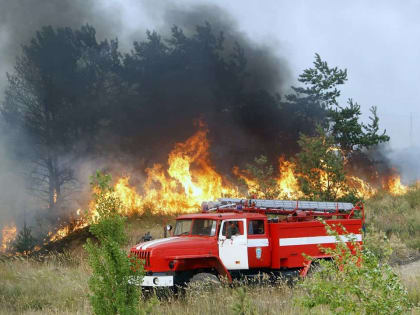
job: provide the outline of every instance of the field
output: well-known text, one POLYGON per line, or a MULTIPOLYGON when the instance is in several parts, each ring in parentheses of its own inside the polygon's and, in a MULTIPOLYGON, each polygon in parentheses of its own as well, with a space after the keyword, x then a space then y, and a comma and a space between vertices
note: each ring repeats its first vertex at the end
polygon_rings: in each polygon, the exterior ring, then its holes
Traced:
MULTIPOLYGON (((4 259, 0 264, 0 314, 82 314, 91 313, 88 297, 88 280, 90 271, 86 261, 86 254, 80 246, 74 246, 62 254, 50 254, 40 261, 30 258, 17 257, 12 259, 4 259)), ((418 255, 420 247, 420 191, 416 190, 399 197, 383 194, 366 202, 367 214, 368 245, 381 256, 385 245, 384 237, 388 238, 393 249, 390 259, 408 291, 411 301, 416 305, 420 305, 420 263, 418 255)), ((305 310, 293 301, 304 294, 300 289, 280 283, 276 285, 246 286, 244 290, 240 287, 222 287, 211 291, 195 290, 187 291, 184 297, 170 297, 159 300, 152 299, 147 302, 152 314, 234 314, 234 308, 244 307, 248 310, 253 310, 255 314, 294 314, 305 313, 305 310)), ((161 217, 148 216, 139 218, 132 218, 127 226, 127 230, 130 236, 130 244, 134 244, 148 230, 155 237, 162 237, 161 217)), ((313 309, 313 314, 328 313, 327 307, 313 309)), ((418 306, 411 313, 420 314, 418 306)), ((170 222, 172 218, 164 218, 170 222)))

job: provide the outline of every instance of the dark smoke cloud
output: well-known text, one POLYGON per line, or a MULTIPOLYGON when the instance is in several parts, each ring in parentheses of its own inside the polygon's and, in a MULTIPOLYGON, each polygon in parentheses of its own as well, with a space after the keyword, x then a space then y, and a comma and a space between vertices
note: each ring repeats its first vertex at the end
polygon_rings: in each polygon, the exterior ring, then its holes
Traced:
MULTIPOLYGON (((211 131, 216 129, 220 131, 211 134, 213 158, 222 161, 226 171, 230 171, 231 167, 241 155, 245 156, 244 160, 249 160, 250 149, 259 147, 263 136, 255 134, 255 130, 247 128, 237 122, 228 126, 218 122, 219 114, 216 104, 212 103, 211 88, 203 84, 192 89, 187 77, 184 81, 176 82, 175 88, 167 87, 168 94, 162 96, 168 108, 181 106, 175 117, 169 116, 160 121, 151 116, 152 120, 147 122, 151 127, 144 135, 152 139, 152 136, 166 138, 167 142, 156 140, 156 147, 165 148, 158 151, 144 143, 137 143, 140 149, 130 152, 121 150, 121 139, 106 138, 107 146, 111 148, 105 160, 86 157, 85 162, 79 157, 74 167, 80 183, 86 188, 88 184, 87 176, 100 167, 106 169, 109 165, 127 172, 137 169, 143 169, 158 159, 154 154, 165 157, 176 141, 183 141, 197 129, 192 122, 198 118, 201 111, 205 109, 207 121, 211 131), (148 148, 148 157, 143 148, 148 148)), ((97 31, 98 39, 120 38, 140 41, 144 40, 146 29, 136 30, 126 27, 121 8, 117 4, 107 5, 105 1, 83 0, 55 0, 41 1, 19 0, 0 0, 0 82, 0 91, 6 86, 5 72, 12 72, 14 63, 22 45, 27 43, 34 36, 36 31, 47 25, 77 29, 86 24, 92 25, 97 31)), ((146 27, 152 30, 156 29, 164 38, 170 35, 171 26, 176 25, 183 29, 187 36, 193 34, 197 25, 210 23, 215 33, 224 32, 226 53, 230 53, 237 41, 243 49, 247 59, 247 69, 248 75, 245 90, 252 92, 262 89, 271 93, 281 93, 289 82, 290 72, 286 62, 273 53, 274 49, 268 44, 257 43, 240 30, 235 20, 221 8, 213 5, 194 5, 186 7, 169 3, 156 5, 150 1, 137 2, 138 10, 157 17, 160 22, 146 27)), ((7 155, 0 155, 1 170, 0 189, 7 187, 0 195, 2 206, 0 210, 0 222, 9 222, 10 217, 21 218, 23 213, 38 208, 33 199, 25 190, 25 182, 19 171, 22 166, 19 161, 7 155)), ((0 139, 0 152, 8 152, 13 150, 7 145, 15 140, 2 135, 0 139)), ((123 48, 132 47, 132 42, 120 42, 123 48)), ((121 123, 121 129, 129 128, 121 123)), ((260 121, 261 126, 265 125, 265 121, 260 121)), ((1 91, 0 101, 4 98, 1 91)), ((266 138, 267 143, 272 138, 266 138)))
POLYGON ((0 0, 0 53, 1 57, 0 64, 0 89, 3 90, 5 86, 5 72, 10 71, 17 55, 19 54, 21 45, 30 40, 41 27, 47 25, 78 28, 85 24, 94 25, 100 38, 114 36, 121 32, 123 27, 121 16, 121 11, 117 5, 103 7, 103 2, 91 0, 47 0, 43 1, 21 0, 0 0))
MULTIPOLYGON (((257 154, 267 154, 263 147, 270 141, 273 148, 273 138, 278 139, 278 129, 271 127, 275 124, 279 125, 283 121, 276 121, 278 112, 275 108, 252 106, 252 100, 247 101, 251 104, 244 109, 243 113, 233 114, 238 118, 227 121, 226 116, 220 112, 223 105, 217 103, 212 90, 214 70, 210 69, 201 74, 199 78, 192 78, 181 73, 168 73, 168 77, 175 75, 177 80, 170 79, 166 81, 156 80, 157 84, 149 88, 158 96, 159 101, 145 109, 145 116, 150 118, 144 123, 151 125, 149 130, 142 132, 148 137, 139 141, 154 155, 148 158, 152 163, 158 160, 162 162, 175 141, 183 141, 195 132, 193 121, 203 117, 210 130, 209 134, 213 159, 221 171, 229 171, 234 163, 240 161, 248 161, 257 154), (156 110, 156 108, 168 109, 173 107, 174 112, 156 110), (276 112, 270 116, 270 110, 276 112), (260 119, 255 116, 261 115, 260 119)), ((282 47, 272 47, 270 43, 261 43, 249 38, 247 34, 241 31, 237 22, 226 11, 214 5, 207 4, 188 6, 169 4, 157 6, 153 3, 144 1, 143 5, 146 13, 156 17, 156 30, 165 40, 171 37, 171 28, 175 25, 182 29, 187 37, 194 36, 197 26, 202 26, 209 23, 214 34, 224 33, 224 56, 229 57, 237 42, 243 50, 247 60, 247 78, 245 82, 244 93, 255 93, 261 90, 267 91, 273 94, 277 93, 283 94, 286 86, 290 83, 290 71, 286 61, 272 53, 282 47)), ((151 80, 159 76, 151 73, 151 80)), ((147 153, 142 151, 142 155, 147 157, 147 153)), ((143 39, 131 37, 138 41, 143 39)), ((282 146, 276 147, 282 151, 282 146)))
POLYGON ((274 50, 281 50, 281 47, 270 47, 270 43, 258 43, 250 38, 246 33, 240 31, 237 21, 234 20, 232 16, 222 9, 214 5, 206 5, 202 4, 191 7, 184 7, 172 5, 168 5, 164 14, 164 30, 167 30, 174 25, 181 27, 187 34, 193 34, 197 25, 202 25, 207 22, 210 23, 215 33, 223 32, 225 36, 225 45, 228 51, 232 48, 235 42, 239 43, 246 53, 248 71, 250 75, 248 79, 248 88, 263 89, 273 92, 281 92, 290 81, 290 70, 285 60, 274 54, 274 50))

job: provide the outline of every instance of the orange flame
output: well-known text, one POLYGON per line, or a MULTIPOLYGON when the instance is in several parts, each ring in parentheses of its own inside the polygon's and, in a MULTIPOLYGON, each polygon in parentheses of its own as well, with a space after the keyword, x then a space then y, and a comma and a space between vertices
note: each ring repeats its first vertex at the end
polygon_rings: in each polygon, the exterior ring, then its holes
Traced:
POLYGON ((280 175, 277 181, 277 185, 280 192, 278 199, 297 199, 303 196, 303 194, 300 190, 299 186, 298 181, 295 174, 296 164, 293 162, 285 160, 284 157, 280 157, 278 161, 279 161, 279 171, 280 175))
MULTIPOLYGON (((237 187, 222 177, 211 164, 209 153, 209 143, 207 139, 207 130, 201 125, 199 130, 184 142, 175 144, 174 148, 169 154, 167 168, 160 164, 156 164, 145 170, 147 176, 143 184, 139 187, 131 186, 129 176, 119 178, 115 184, 113 194, 118 197, 122 204, 121 214, 129 216, 135 214, 141 215, 148 209, 156 213, 167 213, 194 212, 198 211, 203 201, 214 200, 221 197, 229 197, 246 198, 246 192, 240 193, 237 187)), ((279 174, 275 181, 279 193, 277 199, 297 199, 305 196, 300 190, 295 162, 289 161, 280 156, 279 161, 279 174)), ((97 217, 96 203, 91 202, 87 214, 77 210, 77 219, 72 225, 66 226, 48 236, 51 241, 60 239, 73 231, 87 226, 90 219, 97 217)), ((244 181, 249 195, 261 197, 261 191, 257 180, 253 179, 247 171, 234 167, 232 171, 234 175, 244 181)), ((353 176, 348 176, 347 181, 350 187, 355 190, 358 197, 368 198, 374 195, 376 190, 360 178, 353 176)), ((393 193, 397 187, 400 192, 403 188, 398 178, 389 190, 393 193)), ((328 177, 326 173, 321 173, 321 182, 325 190, 328 186, 328 177)), ((348 192, 338 191, 338 197, 342 196, 348 192)))
POLYGON ((0 252, 5 253, 10 249, 10 247, 15 239, 17 234, 17 228, 14 222, 10 225, 7 225, 3 228, 2 233, 2 242, 0 248, 0 252))
POLYGON ((259 198, 263 197, 260 192, 260 189, 259 185, 256 180, 252 179, 249 173, 243 170, 240 170, 238 166, 234 166, 232 170, 232 173, 237 177, 243 181, 247 187, 248 193, 248 195, 259 198))
POLYGON ((207 131, 200 129, 197 133, 188 139, 183 143, 177 143, 169 155, 168 162, 169 167, 165 173, 163 166, 157 163, 153 167, 146 169, 147 178, 142 188, 143 194, 137 193, 136 189, 129 184, 129 177, 120 178, 114 187, 114 193, 122 201, 125 215, 136 214, 142 214, 145 206, 150 205, 153 210, 160 213, 196 212, 203 201, 216 199, 222 196, 237 196, 237 190, 233 188, 231 184, 223 180, 221 175, 216 172, 212 166, 209 159, 209 144, 206 137, 207 131))
MULTIPOLYGON (((207 130, 202 128, 183 143, 177 143, 169 155, 167 172, 162 165, 156 164, 146 170, 147 178, 141 188, 142 193, 138 192, 136 188, 130 185, 128 177, 119 178, 114 186, 113 194, 122 202, 122 215, 142 214, 147 207, 155 212, 162 213, 194 212, 199 211, 202 201, 213 200, 222 197, 239 197, 237 189, 230 183, 223 179, 221 175, 216 172, 209 159, 209 144, 207 138, 207 130)), ((98 215, 95 203, 91 202, 87 216, 83 216, 71 226, 65 226, 49 236, 50 241, 58 240, 73 231, 87 226, 89 219, 94 219, 98 215)), ((78 209, 77 215, 81 214, 78 209)))
POLYGON ((401 179, 399 175, 393 175, 388 179, 384 185, 384 188, 389 191, 392 195, 396 196, 406 194, 408 191, 408 187, 404 185, 401 183, 401 179))
POLYGON ((366 199, 373 197, 376 193, 378 191, 367 182, 356 176, 347 176, 347 181, 350 187, 351 188, 355 190, 356 194, 357 197, 362 198, 368 198, 366 199))

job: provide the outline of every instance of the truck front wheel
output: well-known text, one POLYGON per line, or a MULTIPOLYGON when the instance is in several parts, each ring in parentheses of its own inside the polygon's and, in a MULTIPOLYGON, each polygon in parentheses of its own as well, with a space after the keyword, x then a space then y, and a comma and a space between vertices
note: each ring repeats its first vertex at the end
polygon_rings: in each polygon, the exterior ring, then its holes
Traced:
POLYGON ((204 288, 208 289, 218 287, 221 285, 220 279, 215 275, 210 273, 196 273, 190 280, 188 284, 188 287, 193 288, 204 288))

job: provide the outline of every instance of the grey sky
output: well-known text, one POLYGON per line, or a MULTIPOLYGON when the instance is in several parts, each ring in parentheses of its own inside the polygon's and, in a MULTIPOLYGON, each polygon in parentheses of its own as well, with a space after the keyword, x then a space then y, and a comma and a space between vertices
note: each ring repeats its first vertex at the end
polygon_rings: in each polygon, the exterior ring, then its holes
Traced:
MULTIPOLYGON (((256 42, 267 43, 273 48, 275 53, 288 61, 294 80, 305 67, 311 66, 316 51, 332 65, 347 68, 349 72, 349 81, 343 89, 343 103, 349 96, 361 104, 365 119, 368 115, 368 108, 372 105, 376 105, 381 119, 381 126, 386 128, 392 140, 391 144, 393 148, 403 148, 409 146, 409 116, 413 112, 414 122, 414 143, 420 147, 420 139, 416 136, 420 131, 420 98, 419 93, 420 74, 417 68, 420 56, 420 46, 418 42, 420 30, 420 20, 418 16, 420 9, 420 1, 337 1, 331 0, 305 1, 301 0, 285 1, 268 0, 262 1, 184 0, 171 2, 181 6, 188 6, 198 3, 212 3, 226 9, 238 23, 240 29, 256 42)), ((163 25, 164 9, 168 2, 159 1, 121 0, 104 0, 95 2, 97 15, 106 13, 115 27, 115 33, 111 36, 118 36, 123 47, 129 47, 131 40, 143 36, 145 28, 158 28, 163 25)))

